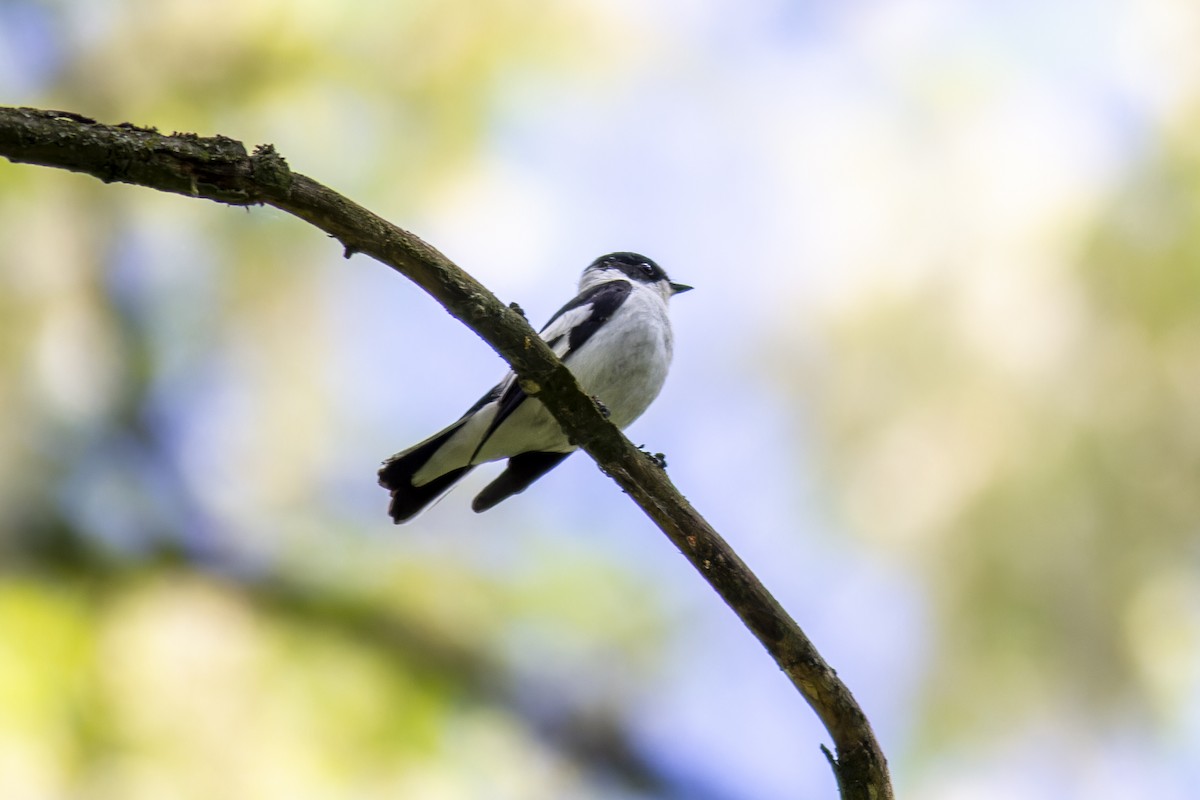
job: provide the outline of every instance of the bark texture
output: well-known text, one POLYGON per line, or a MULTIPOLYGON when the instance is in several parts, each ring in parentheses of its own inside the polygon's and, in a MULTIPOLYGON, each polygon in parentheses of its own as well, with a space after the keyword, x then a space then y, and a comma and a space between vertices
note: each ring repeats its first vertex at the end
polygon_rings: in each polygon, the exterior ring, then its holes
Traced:
POLYGON ((261 145, 250 154, 241 142, 222 136, 202 137, 189 133, 164 134, 131 124, 106 125, 71 112, 0 106, 0 154, 12 161, 83 172, 107 182, 121 182, 236 205, 270 205, 294 215, 341 241, 346 256, 363 252, 417 283, 512 365, 527 393, 543 402, 568 434, 655 522, 754 634, 823 722, 837 749, 830 759, 844 800, 889 800, 894 796, 884 756, 867 719, 850 692, 799 627, 725 541, 672 485, 663 469, 608 421, 525 319, 427 243, 310 178, 292 171, 271 145, 261 145))

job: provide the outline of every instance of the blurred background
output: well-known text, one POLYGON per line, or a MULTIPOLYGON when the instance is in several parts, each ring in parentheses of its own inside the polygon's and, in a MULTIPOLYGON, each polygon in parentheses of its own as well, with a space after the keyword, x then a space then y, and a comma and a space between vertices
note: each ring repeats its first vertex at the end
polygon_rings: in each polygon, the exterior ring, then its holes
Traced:
MULTIPOLYGON (((667 454, 672 478, 777 594, 858 696, 880 736, 901 796, 926 799, 1194 797, 1200 769, 1200 11, 1194 0, 749 2, 665 1, 0 0, 0 95, 4 103, 66 109, 102 119, 274 144, 293 166, 424 237, 539 324, 573 294, 580 269, 608 250, 640 250, 698 290, 675 301, 676 361, 665 392, 629 436, 667 454)), ((687 798, 741 800, 836 796, 819 724, 764 652, 665 539, 583 455, 483 517, 469 512, 469 497, 495 473, 486 467, 411 526, 393 528, 374 476, 379 461, 452 421, 505 371, 496 354, 403 278, 273 209, 238 209, 0 161, 0 796, 7 798, 687 798)))

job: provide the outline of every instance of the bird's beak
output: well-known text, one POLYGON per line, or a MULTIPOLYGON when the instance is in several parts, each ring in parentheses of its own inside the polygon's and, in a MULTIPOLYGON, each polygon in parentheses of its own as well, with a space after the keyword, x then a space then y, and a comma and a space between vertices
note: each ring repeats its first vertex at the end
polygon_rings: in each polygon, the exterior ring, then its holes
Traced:
POLYGON ((669 285, 672 291, 672 295, 690 291, 695 287, 679 283, 671 282, 669 285))

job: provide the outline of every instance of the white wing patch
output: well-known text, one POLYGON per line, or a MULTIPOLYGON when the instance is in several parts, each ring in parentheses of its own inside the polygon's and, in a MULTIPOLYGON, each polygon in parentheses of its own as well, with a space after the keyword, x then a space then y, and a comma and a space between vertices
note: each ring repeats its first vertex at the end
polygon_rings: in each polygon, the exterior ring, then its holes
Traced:
POLYGON ((570 350, 570 331, 587 320, 593 314, 593 304, 589 302, 564 312, 544 329, 540 335, 542 339, 548 342, 553 342, 558 339, 551 348, 560 359, 570 350))

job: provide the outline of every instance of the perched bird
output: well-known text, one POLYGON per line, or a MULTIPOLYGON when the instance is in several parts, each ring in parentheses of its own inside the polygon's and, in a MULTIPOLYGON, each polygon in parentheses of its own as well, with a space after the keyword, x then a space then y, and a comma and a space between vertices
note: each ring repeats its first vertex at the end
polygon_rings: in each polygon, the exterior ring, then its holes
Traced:
MULTIPOLYGON (((585 392, 597 399, 615 425, 623 429, 641 415, 662 389, 672 356, 673 337, 667 311, 668 298, 692 288, 672 281, 655 262, 634 252, 617 252, 600 257, 583 271, 577 296, 556 313, 539 334, 571 370, 585 392)), ((453 424, 422 442, 386 460, 379 472, 379 484, 391 492, 390 515, 396 523, 409 521, 480 463, 508 459, 506 469, 476 496, 471 508, 481 513, 514 494, 518 494, 576 450, 543 405, 523 392, 512 371, 453 424)))

